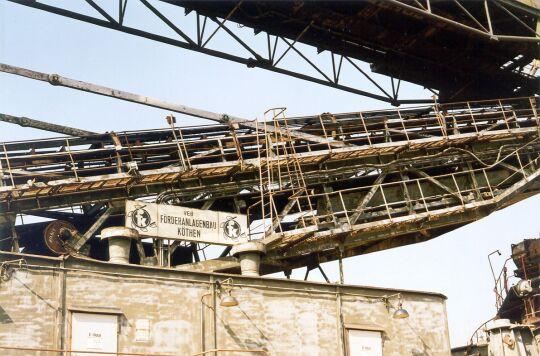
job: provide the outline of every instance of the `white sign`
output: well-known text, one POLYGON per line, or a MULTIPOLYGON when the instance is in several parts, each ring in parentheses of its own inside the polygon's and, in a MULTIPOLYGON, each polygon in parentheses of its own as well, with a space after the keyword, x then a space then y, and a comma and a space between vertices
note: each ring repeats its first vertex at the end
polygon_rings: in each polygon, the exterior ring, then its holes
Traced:
POLYGON ((126 226, 136 229, 143 236, 182 240, 224 245, 231 245, 248 240, 247 216, 230 213, 196 209, 185 207, 126 200, 126 226))
POLYGON ((135 341, 138 342, 148 342, 150 339, 150 321, 147 319, 137 319, 135 322, 135 341))

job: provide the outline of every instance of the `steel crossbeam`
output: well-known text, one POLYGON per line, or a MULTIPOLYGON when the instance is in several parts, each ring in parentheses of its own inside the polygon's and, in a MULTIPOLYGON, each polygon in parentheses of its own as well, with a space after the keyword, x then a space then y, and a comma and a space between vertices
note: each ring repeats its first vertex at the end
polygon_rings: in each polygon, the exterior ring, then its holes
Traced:
POLYGON ((335 259, 338 255, 333 246, 344 245, 344 257, 426 240, 481 217, 538 192, 540 185, 538 181, 540 152, 538 98, 527 98, 433 105, 413 108, 276 119, 250 127, 216 124, 205 126, 134 131, 3 143, 0 158, 4 182, 0 189, 0 216, 10 217, 17 213, 55 216, 58 209, 122 201, 128 197, 162 201, 167 196, 175 197, 171 203, 201 208, 210 201, 215 209, 247 214, 251 223, 256 224, 265 218, 258 207, 262 202, 276 210, 275 220, 262 234, 254 237, 266 239, 269 249, 265 272, 289 268, 307 263, 308 256, 315 254, 323 261, 335 259), (344 148, 304 139, 294 133, 304 133, 325 140, 338 140, 347 144, 344 148), (296 187, 290 172, 293 160, 296 173, 302 175, 302 187, 296 187), (285 128, 291 135, 277 136, 276 130, 264 130, 264 126, 274 128, 285 128), (180 164, 179 146, 185 159, 190 165, 180 164), (261 171, 271 175, 260 184, 261 171))

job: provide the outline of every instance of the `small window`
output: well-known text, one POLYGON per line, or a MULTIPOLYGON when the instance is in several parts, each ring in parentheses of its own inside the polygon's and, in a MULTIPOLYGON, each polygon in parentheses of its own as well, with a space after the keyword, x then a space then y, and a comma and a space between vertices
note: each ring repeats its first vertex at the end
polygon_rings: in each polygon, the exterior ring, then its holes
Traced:
MULTIPOLYGON (((71 349, 77 351, 111 352, 115 353, 119 350, 117 348, 118 328, 118 315, 113 314, 76 313, 75 311, 72 315, 71 342, 71 349)), ((100 356, 103 354, 85 353, 81 353, 73 352, 73 356, 100 356)))
POLYGON ((347 329, 347 356, 382 356, 382 333, 379 331, 366 330, 352 329, 347 329))

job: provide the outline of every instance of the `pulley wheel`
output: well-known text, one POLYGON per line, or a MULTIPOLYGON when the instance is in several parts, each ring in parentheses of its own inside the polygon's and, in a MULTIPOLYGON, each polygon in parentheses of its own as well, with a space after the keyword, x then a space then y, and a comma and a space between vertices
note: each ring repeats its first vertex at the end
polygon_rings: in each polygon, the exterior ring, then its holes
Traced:
POLYGON ((53 253, 59 255, 67 254, 68 252, 65 247, 66 242, 74 238, 78 234, 78 230, 69 222, 60 220, 57 220, 52 222, 45 228, 44 233, 44 241, 48 249, 53 253))

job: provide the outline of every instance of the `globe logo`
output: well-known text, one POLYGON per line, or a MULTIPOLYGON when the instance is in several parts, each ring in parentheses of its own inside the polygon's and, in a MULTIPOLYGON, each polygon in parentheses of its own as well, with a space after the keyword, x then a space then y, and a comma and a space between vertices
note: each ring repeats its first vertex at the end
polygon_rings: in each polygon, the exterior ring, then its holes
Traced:
POLYGON ((235 222, 234 217, 227 217, 227 221, 223 224, 223 231, 226 237, 235 240, 239 238, 241 234, 241 229, 240 225, 236 220, 235 222))
POLYGON ((149 213, 146 209, 140 208, 134 210, 131 214, 132 224, 137 227, 141 229, 145 229, 147 227, 151 224, 151 217, 149 213))

